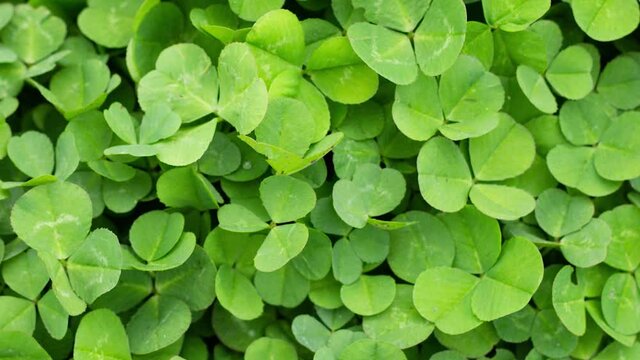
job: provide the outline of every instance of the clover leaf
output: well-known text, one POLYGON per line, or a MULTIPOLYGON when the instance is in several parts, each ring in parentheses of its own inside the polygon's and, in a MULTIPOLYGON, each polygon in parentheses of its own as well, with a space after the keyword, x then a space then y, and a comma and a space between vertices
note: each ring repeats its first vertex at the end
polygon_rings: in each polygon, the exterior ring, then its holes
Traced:
POLYGON ((76 185, 64 182, 58 182, 32 188, 17 201, 11 212, 11 223, 13 228, 20 237, 24 241, 35 249, 53 254, 56 258, 63 259, 68 257, 82 245, 89 230, 91 222, 91 201, 88 195, 83 189, 76 185))
POLYGON ((637 3, 630 1, 619 1, 614 4, 606 2, 592 2, 584 0, 580 0, 570 4, 576 21, 579 27, 591 37, 600 41, 611 41, 625 36, 638 26, 638 17, 640 10, 637 3))
POLYGON ((151 71, 141 79, 138 91, 140 107, 147 112, 155 102, 162 101, 169 105, 171 109, 177 113, 183 122, 191 122, 199 118, 210 114, 216 109, 218 94, 217 70, 212 66, 211 60, 204 50, 197 45, 189 44, 176 44, 162 51, 157 58, 155 65, 155 70, 151 71))
POLYGON ((102 356, 107 356, 118 359, 131 359, 128 339, 123 325, 117 315, 109 310, 103 309, 92 311, 83 317, 78 328, 74 345, 74 358, 81 359, 89 359, 102 356))
POLYGON ((0 35, 2 42, 10 48, 26 63, 31 64, 38 62, 59 48, 62 44, 67 33, 67 28, 65 22, 57 16, 52 15, 50 11, 46 7, 40 6, 34 9, 31 5, 25 4, 21 4, 13 8, 13 16, 9 16, 10 20, 0 35))
POLYGON ((400 202, 405 192, 406 181, 397 170, 388 168, 382 169, 374 165, 362 165, 356 169, 352 180, 341 179, 334 186, 333 192, 334 208, 339 216, 348 224, 357 228, 364 227, 369 217, 378 216, 393 210, 400 202))
POLYGON ((78 17, 78 25, 81 31, 90 39, 103 46, 113 48, 125 47, 128 43, 133 34, 133 27, 135 15, 139 7, 142 3, 142 0, 134 1, 117 1, 106 3, 98 1, 92 1, 88 2, 88 7, 81 12, 78 17))
POLYGON ((45 360, 69 358, 129 360, 282 359, 349 360, 368 359, 634 359, 639 358, 640 308, 640 55, 637 36, 640 6, 635 0, 388 0, 218 0, 40 1, 0 3, 0 358, 45 360))

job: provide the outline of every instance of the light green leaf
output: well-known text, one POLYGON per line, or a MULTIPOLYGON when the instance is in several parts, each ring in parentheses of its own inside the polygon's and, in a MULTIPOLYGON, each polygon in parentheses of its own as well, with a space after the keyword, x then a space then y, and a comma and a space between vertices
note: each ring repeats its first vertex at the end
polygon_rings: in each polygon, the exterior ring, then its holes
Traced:
POLYGON ((412 224, 390 232, 390 243, 387 261, 394 274, 405 281, 413 283, 420 274, 426 269, 438 266, 449 266, 453 264, 455 253, 455 244, 451 233, 440 219, 428 213, 419 211, 409 211, 394 218, 395 221, 408 222, 412 224))
POLYGON ((606 264, 615 268, 626 271, 631 271, 637 268, 640 263, 640 233, 637 229, 636 225, 640 220, 640 209, 630 204, 625 204, 604 212, 600 215, 600 219, 605 221, 611 230, 612 236, 607 249, 607 256, 605 260, 606 264))
POLYGON ((191 122, 208 115, 216 110, 218 94, 218 82, 216 69, 212 66, 210 58, 202 48, 194 44, 178 44, 167 48, 160 53, 155 64, 155 70, 148 73, 142 78, 138 87, 138 100, 142 109, 147 113, 156 102, 164 102, 179 116, 184 123, 191 122))
POLYGON ((287 341, 282 339, 265 337, 261 337, 250 344, 247 348, 244 357, 247 360, 259 360, 267 358, 270 359, 297 360, 298 356, 295 347, 287 341))
POLYGON ((634 135, 640 132, 640 112, 633 111, 631 112, 626 112, 616 118, 603 134, 594 156, 594 163, 597 173, 605 179, 616 181, 629 180, 640 176, 640 139, 634 135))
POLYGON ((448 121, 463 122, 485 117, 500 110, 504 102, 504 89, 498 77, 485 69, 480 61, 473 57, 466 55, 461 55, 447 71, 443 73, 440 79, 439 95, 445 117, 448 121))
POLYGON ((68 322, 69 316, 58 300, 53 291, 54 290, 49 290, 37 301, 37 309, 41 319, 47 331, 54 339, 58 340, 62 339, 66 335, 68 328, 68 322))
POLYGON ((592 38, 599 41, 610 41, 619 39, 627 35, 637 28, 640 20, 640 10, 637 1, 629 0, 577 0, 570 2, 574 17, 578 26, 592 38))
POLYGON ((530 29, 522 31, 508 32, 499 30, 493 31, 494 47, 495 52, 493 65, 490 70, 499 76, 511 76, 515 75, 518 65, 526 65, 534 69, 539 73, 543 73, 548 66, 547 55, 547 47, 544 38, 539 34, 530 29))
POLYGON ((137 82, 146 74, 154 69, 158 56, 162 50, 174 44, 179 42, 184 28, 184 16, 176 4, 157 1, 155 0, 147 0, 141 6, 134 20, 134 26, 135 32, 133 37, 127 46, 126 61, 127 68, 133 80, 137 82))
POLYGON ((616 115, 616 111, 605 99, 601 94, 593 93, 577 101, 568 101, 564 103, 560 110, 559 117, 559 122, 562 133, 570 143, 576 145, 593 145, 600 141, 602 135, 607 129, 616 115))
POLYGON ((593 79, 591 72, 594 66, 592 57, 589 52, 585 47, 579 45, 575 45, 566 48, 560 52, 550 64, 545 76, 555 91, 559 93, 563 97, 574 100, 583 98, 589 94, 593 89, 595 85, 595 79, 593 79))
POLYGON ((525 30, 534 22, 543 16, 549 9, 551 4, 551 0, 519 0, 515 1, 507 0, 482 0, 482 6, 487 23, 493 27, 498 28, 504 31, 515 32, 525 30))
POLYGON ((181 129, 174 135, 153 145, 157 151, 158 160, 166 164, 173 166, 185 166, 193 163, 200 159, 206 151, 213 138, 216 128, 216 120, 211 120, 200 125, 181 129))
POLYGON ((359 164, 367 163, 380 164, 380 152, 378 143, 372 140, 366 141, 357 141, 346 138, 338 144, 336 146, 333 151, 333 163, 336 174, 340 179, 351 178, 356 169, 359 164))
POLYGON ((103 158, 103 151, 108 148, 113 138, 113 134, 105 120, 103 114, 97 111, 87 111, 71 120, 67 126, 65 131, 69 132, 73 135, 80 160, 86 162, 97 160, 103 158))
POLYGON ((296 16, 288 10, 274 10, 261 17, 254 24, 251 30, 247 35, 246 42, 252 46, 257 56, 257 63, 260 68, 261 76, 266 75, 265 82, 269 85, 275 74, 271 73, 266 69, 270 65, 269 61, 263 63, 261 58, 272 59, 274 56, 277 60, 284 61, 288 65, 293 65, 298 66, 302 65, 304 58, 304 33, 301 25, 296 16))
POLYGON ((432 0, 430 5, 420 25, 416 30, 413 39, 417 63, 424 74, 432 76, 440 75, 452 66, 461 52, 465 40, 467 15, 463 0, 432 0))
POLYGON ((376 315, 363 318, 363 331, 370 337, 378 341, 382 341, 395 345, 402 349, 412 347, 426 340, 432 332, 434 328, 433 324, 422 318, 414 306, 413 301, 413 286, 402 284, 398 284, 396 290, 395 298, 391 306, 381 313, 376 315))
POLYGON ((186 262, 190 256, 192 254, 196 244, 196 238, 194 234, 190 232, 184 232, 178 241, 177 245, 167 253, 168 254, 156 260, 151 261, 147 263, 143 263, 135 256, 133 252, 127 249, 127 251, 123 251, 123 269, 128 270, 135 269, 145 271, 165 271, 179 266, 186 262))
POLYGON ((100 296, 115 287, 119 280, 122 264, 122 255, 118 240, 115 234, 106 229, 98 229, 91 232, 81 247, 73 253, 66 263, 67 270, 70 282, 74 290, 82 300, 90 304, 100 296))
POLYGON ((11 213, 11 224, 16 233, 23 241, 36 250, 50 253, 59 259, 67 258, 82 245, 90 228, 92 215, 91 201, 87 193, 77 185, 63 182, 58 182, 35 187, 20 197, 13 207, 11 213))
POLYGON ((332 251, 332 273, 334 278, 342 284, 350 284, 355 282, 363 272, 363 263, 357 255, 348 239, 342 238, 335 242, 332 251))
POLYGON ((309 110, 302 101, 297 100, 290 98, 280 97, 270 100, 268 108, 265 117, 255 131, 257 141, 262 142, 276 146, 295 154, 299 156, 304 156, 313 141, 315 125, 312 115, 309 110))
POLYGON ((392 110, 392 115, 395 124, 401 132, 412 140, 425 141, 435 135, 438 129, 443 123, 443 116, 438 93, 438 85, 435 78, 419 74, 416 81, 408 85, 398 86, 397 85, 392 110))
POLYGON ((334 186, 333 192, 334 208, 336 212, 347 224, 359 228, 364 227, 368 218, 385 214, 394 209, 400 202, 404 196, 406 189, 406 181, 400 172, 394 169, 388 168, 381 169, 377 165, 369 164, 364 164, 357 167, 352 181, 344 179, 338 181, 334 186))
POLYGON ((503 185, 483 184, 476 184, 470 189, 469 196, 471 201, 479 210, 485 214, 500 220, 514 220, 527 215, 535 209, 535 199, 527 192, 518 188, 503 185))
POLYGON ((316 307, 316 311, 319 317, 325 325, 333 331, 335 331, 341 328, 356 316, 351 311, 344 307, 342 307, 335 309, 327 309, 316 307))
POLYGON ((53 70, 57 65, 58 62, 62 63, 64 59, 70 54, 71 50, 60 50, 53 53, 37 63, 30 66, 27 70, 25 74, 27 77, 34 78, 41 75, 53 70))
POLYGON ((493 323, 499 338, 507 342, 514 343, 521 343, 527 341, 530 337, 531 333, 531 329, 537 313, 532 306, 528 305, 519 311, 498 319, 497 318, 493 323))
POLYGON ((225 47, 220 56, 218 65, 220 80, 220 106, 219 115, 234 126, 240 134, 248 134, 258 126, 266 114, 268 103, 268 95, 266 86, 262 79, 258 78, 258 69, 254 58, 246 44, 235 43, 225 47))
POLYGON ((449 122, 440 127, 440 133, 451 140, 458 141, 478 137, 484 135, 497 127, 501 114, 496 112, 460 122, 449 122))
POLYGON ((216 295, 221 305, 236 317, 242 320, 252 320, 258 318, 263 312, 264 305, 254 286, 247 278, 236 270, 227 265, 222 265, 218 270, 215 282, 216 295))
POLYGON ((491 30, 491 27, 484 23, 475 21, 467 21, 467 33, 465 37, 465 42, 461 53, 467 55, 473 56, 479 60, 487 70, 490 69, 493 62, 494 54, 494 44, 491 30))
POLYGON ((128 336, 131 352, 134 354, 147 354, 163 348, 173 343, 181 337, 187 330, 191 322, 191 314, 187 305, 183 302, 175 298, 156 295, 145 302, 133 315, 129 320, 126 326, 126 332, 128 336))
POLYGON ((52 15, 46 7, 42 6, 35 8, 27 4, 21 4, 14 7, 13 16, 8 24, 2 31, 2 43, 10 48, 25 62, 29 64, 35 63, 43 59, 61 46, 66 36, 67 32, 66 26, 63 20, 57 17, 52 15))
MULTIPOLYGON (((455 213, 446 213, 440 214, 439 218, 443 221, 451 233, 453 241, 455 244, 455 257, 453 263, 455 267, 471 273, 478 274, 483 273, 493 266, 500 254, 502 237, 498 221, 485 215, 472 206, 468 205, 461 210, 455 213)), ((412 253, 416 250, 410 250, 412 253)))
POLYGON ((473 183, 470 170, 466 161, 459 148, 451 141, 442 137, 435 137, 426 142, 421 149, 417 159, 418 181, 422 197, 432 206, 439 210, 447 212, 456 212, 463 208, 467 201, 468 195, 473 183))
POLYGON ((545 356, 553 358, 561 358, 567 356, 575 349, 578 343, 578 337, 567 330, 562 323, 556 314, 552 309, 545 309, 538 313, 531 330, 531 339, 535 350, 545 356))
POLYGON ((43 175, 52 174, 54 165, 54 151, 52 142, 45 134, 35 131, 27 131, 21 135, 12 137, 7 146, 7 153, 12 162, 20 171, 33 178, 43 175))
POLYGON ((474 174, 478 180, 489 181, 502 180, 520 175, 526 171, 532 164, 535 156, 535 142, 529 131, 522 125, 516 122, 510 117, 506 115, 502 115, 496 128, 484 135, 469 140, 469 147, 470 159, 474 174))
POLYGON ((407 358, 405 354, 397 347, 386 342, 379 342, 369 339, 360 339, 346 346, 337 359, 342 360, 406 360, 407 358))
POLYGON ((260 197, 265 208, 274 222, 279 223, 283 223, 293 221, 302 218, 307 214, 315 207, 316 197, 312 187, 307 182, 288 176, 277 175, 266 178, 260 183, 260 197))
POLYGON ((1 5, 0 6, 0 30, 6 26, 10 21, 14 14, 14 5, 11 3, 5 3, 1 5))
POLYGON ((109 160, 95 160, 87 163, 88 167, 96 173, 106 178, 116 182, 122 182, 130 180, 134 178, 136 174, 136 170, 132 167, 124 163, 108 161, 109 160))
POLYGON ((0 85, 0 97, 4 99, 11 97, 17 96, 19 94, 23 87, 27 69, 26 69, 25 65, 20 62, 15 62, 10 64, 0 64, 0 72, 6 81, 0 85))
POLYGON ((376 276, 363 275, 355 282, 348 285, 343 285, 340 291, 340 297, 347 308, 356 314, 364 316, 370 316, 380 313, 389 307, 393 301, 396 291, 396 285, 394 280, 389 276, 380 275, 376 276))
POLYGON ((196 246, 193 252, 187 261, 178 267, 165 271, 158 272, 155 279, 155 288, 158 294, 165 296, 173 296, 183 301, 189 306, 191 310, 196 311, 205 309, 211 305, 215 298, 215 287, 213 279, 216 277, 216 268, 210 257, 207 254, 200 246, 196 246))
POLYGON ((386 28, 382 26, 361 22, 350 26, 347 31, 347 35, 355 52, 366 64, 383 77, 399 85, 407 85, 411 83, 416 79, 418 72, 418 68, 409 38, 405 35, 386 28))
POLYGON ((560 244, 561 251, 568 262, 578 267, 590 267, 598 264, 604 261, 607 255, 607 249, 612 237, 611 230, 605 221, 597 218, 595 218, 579 231, 572 233, 562 238, 560 244))
POLYGON ((266 164, 270 165, 278 174, 287 175, 292 174, 311 165, 311 161, 304 159, 299 155, 275 145, 257 141, 250 137, 242 135, 238 135, 238 139, 239 139, 250 147, 255 153, 263 155, 267 157, 266 164))
POLYGON ((409 0, 401 0, 381 2, 373 2, 365 0, 352 0, 354 8, 362 8, 364 11, 364 17, 371 22, 402 32, 409 32, 415 29, 429 7, 433 6, 431 0, 417 2, 409 0))
POLYGON ((630 274, 620 273, 616 273, 609 278, 604 285, 601 298, 603 315, 608 324, 616 331, 624 335, 635 335, 640 329, 640 294, 635 279, 630 274))
POLYGON ((309 293, 310 289, 310 284, 309 280, 302 276, 295 268, 290 265, 286 265, 275 271, 267 272, 257 271, 254 280, 254 284, 258 293, 267 304, 289 308, 294 308, 298 306, 305 300, 309 293))
POLYGON ((629 347, 626 346, 618 342, 612 342, 603 349, 593 360, 601 360, 624 359, 632 359, 640 356, 640 345, 636 343, 629 347))
POLYGON ((636 340, 636 336, 624 335, 611 328, 607 323, 603 317, 601 306, 601 302, 598 300, 590 300, 586 301, 586 310, 590 316, 598 326, 601 329, 608 335, 617 341, 628 347, 632 347, 636 340))
POLYGON ((76 148, 74 136, 69 132, 65 131, 58 137, 55 150, 56 165, 54 174, 57 179, 64 181, 75 172, 80 162, 78 150, 76 148))
POLYGON ((542 156, 546 156, 551 149, 560 144, 567 144, 567 141, 561 131, 558 117, 553 115, 542 115, 532 119, 525 124, 525 126, 532 134, 536 143, 537 152, 542 156))
POLYGON ((368 224, 368 225, 361 229, 354 229, 349 235, 349 240, 354 251, 361 260, 365 263, 373 264, 383 262, 387 257, 389 250, 390 236, 388 232, 368 224))
POLYGON ((613 193, 621 186, 621 182, 608 180, 600 176, 596 171, 594 164, 594 157, 597 149, 585 147, 576 147, 565 145, 558 145, 551 150, 547 156, 547 164, 552 175, 562 184, 579 190, 585 194, 591 196, 604 196, 613 193))
POLYGON ((0 307, 4 310, 0 314, 0 331, 19 331, 31 335, 34 331, 36 323, 36 315, 35 306, 31 301, 16 297, 4 295, 6 296, 0 296, 0 307))
POLYGON ((541 228, 550 235, 557 238, 578 230, 588 223, 594 215, 594 205, 588 197, 580 195, 572 196, 559 189, 551 188, 540 194, 537 200, 535 212, 536 220, 541 228))
POLYGON ((291 326, 293 335, 298 342, 312 351, 317 352, 322 347, 326 345, 331 333, 325 326, 312 316, 306 314, 302 314, 293 319, 291 326))
POLYGON ((347 28, 354 23, 366 20, 364 16, 364 9, 360 8, 354 8, 352 1, 348 0, 336 0, 331 2, 331 7, 338 22, 343 28, 347 28))
POLYGON ((83 34, 96 43, 109 48, 118 48, 125 47, 133 35, 134 17, 143 0, 133 0, 135 1, 123 0, 105 2, 98 0, 88 1, 88 7, 84 8, 78 16, 78 26, 83 34))
POLYGON ((230 44, 235 40, 240 40, 244 38, 249 29, 245 28, 237 28, 242 25, 238 17, 226 3, 215 3, 204 8, 193 8, 188 15, 194 27, 203 32, 210 35, 219 40, 226 45, 230 44))
POLYGON ((265 272, 270 272, 280 269, 303 250, 307 242, 309 236, 309 232, 305 225, 297 223, 281 225, 272 228, 258 251, 254 260, 256 269, 265 272))
POLYGON ((107 359, 114 360, 130 360, 131 357, 127 335, 119 317, 111 311, 106 309, 99 309, 86 314, 82 317, 75 337, 74 350, 74 359, 81 360, 107 359))
POLYGON ((612 105, 617 108, 625 110, 630 110, 640 105, 640 99, 633 95, 640 91, 640 61, 627 54, 623 54, 615 58, 608 63, 601 74, 597 87, 597 91, 612 105))
POLYGON ((43 252, 39 252, 38 255, 45 265, 52 281, 52 289, 56 297, 60 304, 69 315, 74 316, 82 314, 86 309, 86 303, 76 294, 71 285, 65 269, 59 261, 59 260, 49 253, 43 252))
POLYGON ((68 120, 87 111, 99 108, 106 99, 107 95, 115 89, 121 83, 121 78, 116 74, 110 77, 110 71, 106 64, 97 59, 89 59, 84 62, 66 67, 59 71, 52 77, 49 85, 50 90, 31 80, 31 82, 49 102, 57 108, 68 120))
POLYGON ((212 141, 204 154, 198 161, 198 169, 201 173, 213 176, 220 176, 229 174, 238 169, 241 164, 241 152, 237 145, 230 140, 228 135, 221 132, 216 132, 212 141))
POLYGON ((242 233, 247 232, 256 232, 270 228, 268 224, 250 210, 242 205, 232 203, 223 206, 217 211, 218 219, 221 228, 229 231, 242 233))
POLYGON ((531 25, 531 30, 542 37, 546 44, 547 63, 550 63, 560 51, 563 46, 564 37, 563 32, 557 22, 553 20, 541 19, 532 24, 531 25))
POLYGON ((325 277, 331 269, 332 254, 331 241, 329 237, 323 232, 310 228, 308 241, 300 254, 293 258, 291 264, 301 275, 310 280, 319 280, 325 277))
POLYGON ((212 184, 201 174, 196 171, 194 167, 186 167, 182 168, 174 168, 163 173, 158 179, 156 186, 156 190, 159 200, 165 205, 169 207, 182 208, 194 208, 200 210, 214 209, 218 207, 218 201, 222 199, 220 194, 216 191, 212 184))
POLYGON ((20 360, 24 359, 35 360, 51 360, 51 356, 40 345, 36 340, 29 335, 22 332, 14 331, 0 331, 0 357, 9 360, 20 360))
POLYGON ((565 265, 557 274, 553 282, 552 293, 552 297, 553 307, 558 317, 564 326, 572 333, 577 336, 581 336, 585 334, 586 330, 586 318, 585 303, 584 299, 585 295, 585 291, 584 284, 580 283, 574 284, 571 279, 573 272, 573 268, 569 265, 565 265))
POLYGON ((171 109, 166 103, 160 102, 154 103, 148 108, 140 124, 139 133, 139 140, 140 144, 151 144, 169 137, 173 135, 179 130, 181 123, 180 117, 175 113, 171 109))
POLYGON ((482 278, 474 290, 471 303, 474 314, 480 319, 486 321, 491 321, 506 315, 519 311, 528 304, 542 281, 544 268, 542 257, 535 244, 525 238, 515 237, 505 242, 500 256, 495 264, 482 278))
POLYGON ((418 312, 426 319, 434 323, 439 330, 449 334, 462 334, 474 329, 482 323, 472 311, 471 306, 471 298, 474 290, 479 281, 476 277, 460 269, 447 267, 436 267, 425 270, 417 279, 413 292, 413 302, 418 312))
POLYGON ((265 14, 273 10, 279 9, 284 4, 284 0, 269 0, 263 1, 256 3, 250 1, 242 0, 230 0, 229 3, 230 8, 241 18, 248 21, 255 21, 265 14))
POLYGON ((516 73, 518 83, 522 91, 528 100, 539 110, 545 113, 552 114, 558 110, 558 106, 555 98, 548 86, 543 76, 534 69, 526 65, 519 65, 516 73))
POLYGON ((46 268, 38 256, 36 250, 30 249, 10 259, 4 261, 2 265, 2 277, 5 283, 10 289, 27 298, 33 300, 37 299, 42 291, 49 281, 49 277, 46 268))
POLYGON ((106 308, 118 313, 129 310, 138 305, 152 293, 153 284, 151 276, 142 271, 132 270, 123 270, 119 281, 115 288, 97 299, 92 305, 93 308, 106 308))
POLYGON ((306 63, 306 68, 316 86, 331 100, 347 104, 357 104, 369 100, 376 92, 378 88, 378 75, 366 65, 357 55, 346 37, 331 37, 320 44, 310 55, 306 63))
POLYGON ((152 187, 151 178, 149 174, 141 170, 137 170, 135 176, 130 180, 123 182, 115 182, 105 178, 103 182, 102 193, 104 202, 108 209, 116 213, 125 213, 130 211, 137 205, 138 201, 144 198, 150 191, 152 187))
POLYGON ((136 254, 143 259, 147 261, 152 261, 160 259, 166 255, 175 247, 179 240, 183 230, 184 224, 184 218, 182 214, 178 213, 174 213, 170 214, 163 211, 155 210, 146 213, 138 217, 133 223, 129 231, 129 240, 136 254))

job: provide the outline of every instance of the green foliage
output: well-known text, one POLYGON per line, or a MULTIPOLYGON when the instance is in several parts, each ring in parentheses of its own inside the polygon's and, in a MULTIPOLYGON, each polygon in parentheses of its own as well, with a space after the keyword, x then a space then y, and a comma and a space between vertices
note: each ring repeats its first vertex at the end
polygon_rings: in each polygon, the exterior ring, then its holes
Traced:
POLYGON ((640 359, 640 45, 637 40, 640 6, 636 0, 164 0, 14 0, 0 4, 0 359, 163 359, 401 360, 412 359, 640 359))

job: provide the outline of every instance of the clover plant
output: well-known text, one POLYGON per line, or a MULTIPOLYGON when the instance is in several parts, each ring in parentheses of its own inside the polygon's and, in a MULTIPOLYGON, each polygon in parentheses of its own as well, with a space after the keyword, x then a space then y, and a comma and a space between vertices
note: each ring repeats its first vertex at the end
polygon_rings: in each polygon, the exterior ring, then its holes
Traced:
POLYGON ((289 360, 640 359, 640 3, 634 0, 34 0, 11 0, 0 3, 0 359, 151 360, 289 360))

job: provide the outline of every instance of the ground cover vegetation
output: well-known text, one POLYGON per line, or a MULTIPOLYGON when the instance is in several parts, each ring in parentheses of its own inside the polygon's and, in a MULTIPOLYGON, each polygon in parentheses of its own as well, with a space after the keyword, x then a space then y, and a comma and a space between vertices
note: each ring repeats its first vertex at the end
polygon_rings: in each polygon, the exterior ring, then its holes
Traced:
POLYGON ((31 0, 0 3, 0 359, 151 360, 313 359, 317 360, 640 359, 640 76, 639 7, 638 0, 178 0, 31 0))

